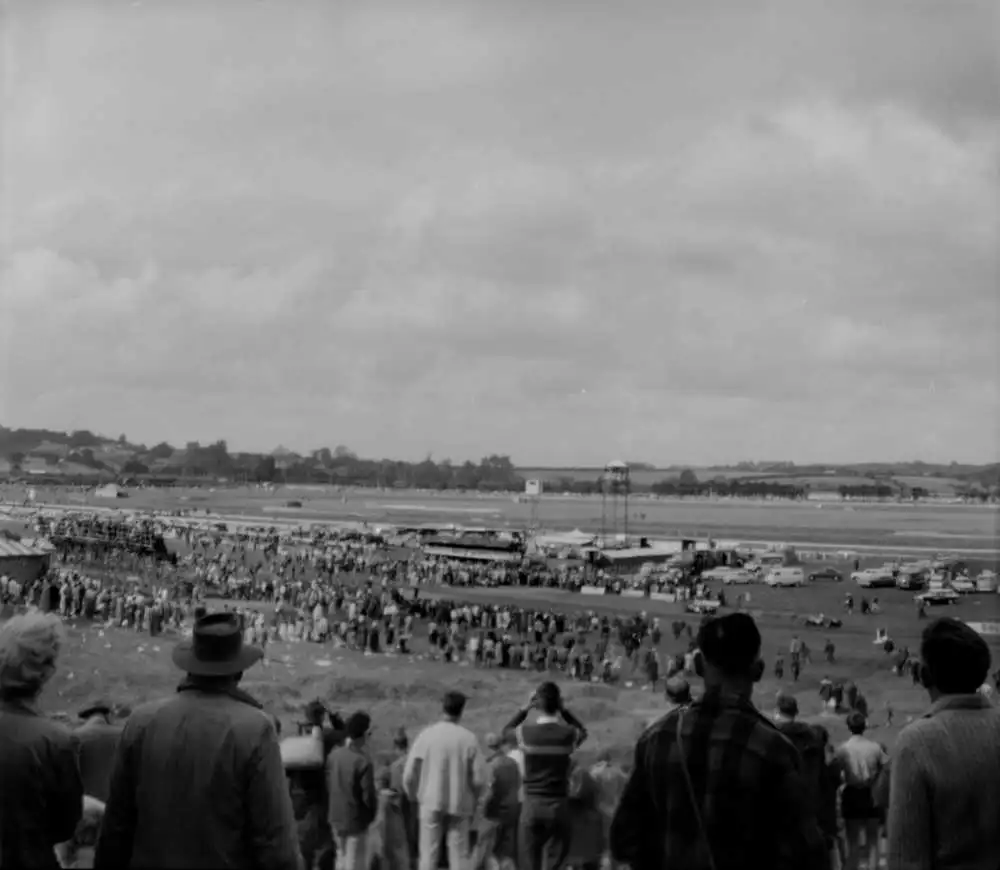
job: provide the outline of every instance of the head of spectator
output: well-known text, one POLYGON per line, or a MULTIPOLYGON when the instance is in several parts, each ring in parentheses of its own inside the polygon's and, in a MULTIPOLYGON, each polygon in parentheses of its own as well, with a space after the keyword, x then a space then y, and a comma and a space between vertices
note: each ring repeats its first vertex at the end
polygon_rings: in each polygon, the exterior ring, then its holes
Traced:
POLYGON ((314 727, 322 727, 327 716, 328 712, 322 702, 317 698, 307 704, 304 711, 306 722, 314 727))
POLYGON ((698 653, 695 659, 696 672, 704 679, 706 691, 716 691, 747 697, 752 694, 753 685, 761 679, 764 671, 764 663, 760 655, 762 638, 753 617, 745 613, 733 613, 707 620, 699 629, 697 643, 698 653))
POLYGON ((396 751, 402 753, 406 753, 409 748, 409 741, 408 736, 404 728, 400 727, 393 738, 393 746, 396 751))
POLYGON ((975 694, 987 679, 991 665, 991 655, 988 645, 976 631, 958 619, 946 617, 935 620, 924 629, 921 641, 921 681, 934 702, 941 696, 975 694))
POLYGON ((36 611, 13 617, 0 630, 0 698, 7 700, 32 702, 38 698, 44 687, 56 672, 58 660, 65 638, 65 632, 61 621, 56 614, 36 611))
POLYGON ((515 749, 518 747, 518 743, 515 729, 508 728, 504 730, 502 736, 503 746, 507 752, 515 749))
POLYGON ((547 680, 540 685, 535 694, 535 705, 541 714, 545 716, 556 716, 562 707, 561 691, 556 683, 547 680))
POLYGON ((665 694, 667 699, 670 703, 678 705, 687 704, 691 702, 691 692, 690 685, 687 680, 680 676, 674 676, 667 680, 665 690, 665 694))
POLYGON ((466 696, 462 693, 457 691, 450 691, 445 694, 443 701, 443 713, 446 720, 456 723, 459 722, 463 714, 467 700, 466 696))
POLYGON ((486 734, 485 743, 488 750, 492 753, 496 753, 501 751, 503 746, 503 741, 500 735, 493 733, 486 734))
POLYGON ((191 638, 180 642, 174 647, 172 658, 175 665, 188 674, 189 679, 202 683, 221 684, 237 684, 242 678, 243 672, 263 658, 263 650, 243 643, 243 632, 238 614, 222 612, 205 615, 194 624, 191 638))
POLYGON ((799 709, 797 699, 793 696, 782 693, 779 696, 776 703, 776 719, 780 722, 794 722, 799 713, 799 709))
POLYGON ((352 746, 359 747, 364 746, 370 731, 371 725, 371 719, 368 713, 361 711, 353 713, 348 719, 346 730, 348 739, 352 746))
POLYGON ((850 733, 855 736, 863 735, 867 728, 867 721, 865 716, 859 711, 852 711, 846 718, 846 725, 850 733))

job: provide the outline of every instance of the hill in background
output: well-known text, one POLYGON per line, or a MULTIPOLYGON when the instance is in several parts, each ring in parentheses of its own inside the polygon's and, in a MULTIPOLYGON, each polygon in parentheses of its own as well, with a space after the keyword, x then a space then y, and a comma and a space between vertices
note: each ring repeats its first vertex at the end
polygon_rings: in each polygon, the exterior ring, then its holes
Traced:
MULTIPOLYGON (((247 482, 286 481, 403 488, 497 490, 518 490, 529 479, 540 479, 549 491, 593 492, 604 470, 600 468, 565 467, 561 468, 516 467, 508 456, 490 455, 477 463, 427 459, 414 463, 391 459, 362 458, 343 445, 300 454, 281 445, 267 453, 230 453, 225 440, 206 445, 191 441, 179 448, 164 442, 151 446, 132 442, 123 434, 114 439, 88 430, 65 432, 42 429, 13 429, 0 426, 0 475, 10 478, 70 480, 81 483, 134 478, 161 482, 203 480, 247 482)), ((657 466, 637 461, 630 465, 633 490, 685 494, 724 493, 747 487, 782 495, 853 490, 855 494, 883 497, 959 497, 995 494, 1000 483, 1000 462, 987 465, 933 464, 920 462, 798 465, 785 461, 740 463, 732 467, 657 466)))

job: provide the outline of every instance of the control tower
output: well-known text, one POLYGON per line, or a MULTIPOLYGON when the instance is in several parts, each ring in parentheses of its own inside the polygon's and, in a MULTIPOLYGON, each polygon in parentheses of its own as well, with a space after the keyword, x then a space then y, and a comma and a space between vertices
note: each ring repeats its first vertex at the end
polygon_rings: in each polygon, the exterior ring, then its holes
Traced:
POLYGON ((630 476, 629 466, 624 461, 616 460, 606 464, 600 482, 602 506, 601 537, 603 547, 619 546, 621 534, 625 546, 628 546, 628 535, 630 476))

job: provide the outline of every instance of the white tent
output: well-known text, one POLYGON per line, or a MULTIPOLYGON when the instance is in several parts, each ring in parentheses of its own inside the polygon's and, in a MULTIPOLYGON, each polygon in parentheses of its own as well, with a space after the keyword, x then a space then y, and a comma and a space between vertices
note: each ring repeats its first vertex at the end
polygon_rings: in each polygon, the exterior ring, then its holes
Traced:
POLYGON ((116 484, 109 483, 96 489, 94 494, 96 497, 113 499, 124 498, 128 496, 127 492, 116 484))

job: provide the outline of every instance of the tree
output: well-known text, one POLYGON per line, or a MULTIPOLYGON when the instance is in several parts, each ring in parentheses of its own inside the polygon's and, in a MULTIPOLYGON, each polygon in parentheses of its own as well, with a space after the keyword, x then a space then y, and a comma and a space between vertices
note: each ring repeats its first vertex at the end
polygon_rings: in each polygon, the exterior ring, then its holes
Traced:
POLYGON ((123 433, 118 437, 117 442, 120 446, 127 446, 128 442, 126 435, 123 433))
POLYGON ((685 469, 681 471, 678 482, 683 486, 688 487, 693 487, 698 485, 699 481, 695 473, 690 469, 685 469))
POLYGON ((353 459, 357 459, 356 454, 349 448, 343 445, 338 445, 334 450, 333 457, 338 460, 353 459))
POLYGON ((174 452, 174 448, 166 442, 161 442, 149 450, 149 459, 153 461, 157 460, 170 458, 174 452))
POLYGON ((253 474, 254 479, 260 482, 270 482, 274 480, 277 472, 275 457, 268 455, 262 456, 255 466, 253 474))

